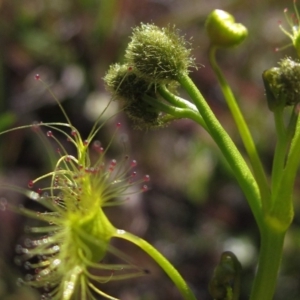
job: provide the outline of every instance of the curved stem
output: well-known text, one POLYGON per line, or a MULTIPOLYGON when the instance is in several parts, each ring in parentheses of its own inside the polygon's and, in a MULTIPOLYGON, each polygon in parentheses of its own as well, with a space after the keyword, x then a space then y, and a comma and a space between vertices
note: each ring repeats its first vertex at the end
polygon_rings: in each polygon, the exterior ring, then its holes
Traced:
POLYGON ((297 105, 295 105, 293 109, 289 124, 288 123, 287 132, 287 139, 289 143, 292 139, 295 133, 296 126, 299 115, 299 109, 297 105))
POLYGON ((283 181, 286 181, 281 185, 287 184, 289 181, 289 185, 293 185, 297 170, 299 166, 300 160, 299 150, 300 148, 300 118, 297 119, 297 120, 294 137, 293 138, 291 144, 290 150, 288 154, 286 165, 284 172, 283 181), (288 179, 284 179, 287 178, 288 176, 288 179))
POLYGON ((276 194, 281 180, 283 171, 285 164, 286 155, 287 147, 287 133, 284 125, 283 118, 283 108, 277 107, 274 111, 274 117, 277 135, 278 139, 275 150, 272 169, 272 191, 275 195, 276 194))
POLYGON ((180 83, 190 96, 200 113, 207 126, 212 137, 219 147, 233 171, 241 187, 245 194, 247 199, 258 225, 261 226, 263 218, 262 214, 260 193, 256 182, 252 174, 243 158, 233 142, 213 113, 202 95, 187 74, 184 74, 178 79, 180 83))
POLYGON ((295 129, 295 133, 291 143, 285 166, 282 172, 280 183, 273 196, 272 203, 272 209, 270 217, 277 220, 278 225, 283 229, 289 227, 292 221, 294 214, 293 204, 292 199, 293 188, 295 183, 295 179, 300 162, 300 157, 299 153, 300 145, 300 118, 297 118, 295 129))
POLYGON ((157 250, 150 244, 144 240, 130 233, 123 230, 117 230, 113 237, 115 237, 124 239, 134 244, 140 248, 153 258, 166 273, 174 283, 177 287, 184 299, 189 300, 196 300, 195 296, 190 289, 187 284, 178 272, 170 262, 157 250))
POLYGON ((258 267, 251 293, 250 300, 272 300, 275 292, 277 279, 282 257, 283 247, 285 232, 276 231, 269 227, 265 227, 261 232, 261 247, 260 251, 258 267))
POLYGON ((187 118, 192 120, 196 122, 200 125, 207 131, 208 131, 208 129, 203 119, 199 113, 198 111, 195 111, 188 108, 180 108, 169 105, 158 100, 147 95, 144 95, 142 100, 159 110, 172 116, 176 119, 187 118))
POLYGON ((218 79, 223 94, 234 119, 247 152, 253 169, 254 175, 259 186, 262 198, 262 204, 265 210, 270 206, 270 193, 269 186, 264 169, 263 167, 251 134, 243 116, 240 110, 236 100, 229 85, 224 76, 216 61, 215 55, 217 48, 215 47, 210 47, 209 57, 210 63, 218 79))
POLYGON ((169 91, 165 85, 161 85, 159 86, 158 87, 158 91, 161 96, 167 101, 172 104, 176 107, 181 108, 188 108, 194 111, 198 112, 197 107, 192 103, 182 98, 175 95, 169 91))

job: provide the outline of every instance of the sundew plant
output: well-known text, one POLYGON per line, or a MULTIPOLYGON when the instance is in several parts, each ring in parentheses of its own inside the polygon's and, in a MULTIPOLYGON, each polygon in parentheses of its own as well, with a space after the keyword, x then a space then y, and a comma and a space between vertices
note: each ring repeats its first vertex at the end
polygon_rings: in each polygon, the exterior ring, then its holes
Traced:
MULTIPOLYGON (((19 187, 1 184, 1 188, 6 189, 20 193, 39 204, 41 208, 36 211, 27 208, 22 205, 18 206, 12 204, 4 198, 1 199, 1 210, 10 210, 40 221, 42 225, 26 227, 26 236, 24 243, 16 246, 17 255, 15 260, 18 265, 24 267, 28 272, 24 279, 18 279, 18 284, 24 284, 42 290, 42 299, 55 299, 59 300, 76 299, 97 299, 97 295, 107 299, 118 299, 103 292, 99 286, 110 281, 124 280, 149 274, 149 270, 136 266, 133 259, 124 254, 110 244, 111 238, 119 238, 129 241, 142 249, 157 261, 177 286, 183 297, 187 299, 193 299, 193 295, 182 278, 176 270, 157 250, 144 240, 121 229, 115 228, 104 212, 104 208, 120 205, 126 201, 130 201, 130 197, 133 193, 146 192, 148 188, 147 183, 150 179, 150 175, 145 175, 139 178, 135 169, 137 162, 126 154, 120 161, 114 159, 107 161, 106 154, 109 147, 121 126, 120 122, 116 124, 116 131, 106 148, 95 137, 104 124, 100 124, 101 114, 88 135, 84 140, 78 131, 72 124, 64 109, 49 88, 49 91, 57 102, 67 123, 46 123, 38 122, 8 130, 2 133, 31 128, 41 139, 47 148, 51 146, 46 139, 53 139, 57 146, 55 155, 50 153, 51 159, 54 163, 52 170, 28 182, 28 188, 19 187), (76 155, 70 155, 56 134, 63 135, 69 143, 73 145, 76 151, 76 155), (102 262, 107 253, 116 256, 123 263, 111 264, 102 262), (42 128, 46 128, 46 132, 42 132, 42 128), (42 184, 45 180, 49 184, 42 184)), ((42 82, 40 75, 36 74, 35 79, 42 82)))
MULTIPOLYGON (((243 149, 239 148, 215 115, 204 96, 190 77, 190 72, 202 72, 192 54, 192 45, 173 24, 162 28, 152 23, 142 23, 134 28, 122 62, 111 65, 104 77, 104 82, 113 102, 117 100, 137 130, 159 130, 176 120, 189 119, 205 130, 218 147, 220 153, 229 165, 254 217, 260 236, 260 247, 249 300, 270 300, 274 298, 283 253, 284 239, 294 219, 294 206, 293 199, 296 176, 300 162, 300 121, 299 117, 300 85, 300 61, 291 57, 283 57, 278 63, 263 72, 262 79, 265 88, 266 104, 273 115, 277 141, 273 155, 271 172, 267 172, 247 123, 231 88, 216 60, 216 52, 241 45, 248 36, 248 30, 243 24, 237 23, 232 15, 222 10, 216 9, 209 14, 205 23, 205 30, 210 41, 209 54, 210 65, 217 79, 242 141, 243 149)), ((157 249, 143 239, 113 225, 105 211, 105 207, 113 207, 130 200, 132 193, 148 191, 149 175, 138 176, 135 169, 137 162, 126 153, 121 159, 107 160, 107 150, 122 126, 117 121, 115 133, 108 145, 102 145, 96 138, 103 126, 101 114, 87 137, 83 137, 74 126, 57 98, 49 89, 64 117, 66 122, 38 123, 18 127, 2 132, 31 129, 37 134, 48 150, 49 140, 57 145, 56 152, 50 155, 53 166, 51 170, 28 183, 28 188, 2 184, 1 188, 20 193, 41 206, 36 210, 12 204, 9 199, 1 200, 1 209, 13 211, 41 222, 36 226, 26 227, 24 244, 17 245, 16 263, 28 269, 28 274, 18 282, 40 290, 44 299, 64 300, 79 299, 118 299, 113 295, 106 294, 104 286, 109 281, 127 280, 141 276, 151 276, 151 272, 135 264, 134 257, 129 256, 111 244, 112 238, 122 239, 134 244, 146 253, 160 266, 177 288, 183 299, 197 299, 195 292, 174 267, 157 249), (77 154, 69 154, 58 136, 64 136, 73 146, 77 154), (113 264, 104 262, 108 253, 123 262, 113 264)), ((226 251, 221 254, 218 266, 212 266, 212 276, 207 288, 213 300, 236 300, 240 298, 243 267, 234 252, 226 251)), ((285 12, 290 31, 280 23, 280 28, 292 41, 291 45, 299 56, 299 14, 295 4, 295 14, 291 17, 285 12)), ((35 79, 44 84, 40 76, 36 75, 35 79)))

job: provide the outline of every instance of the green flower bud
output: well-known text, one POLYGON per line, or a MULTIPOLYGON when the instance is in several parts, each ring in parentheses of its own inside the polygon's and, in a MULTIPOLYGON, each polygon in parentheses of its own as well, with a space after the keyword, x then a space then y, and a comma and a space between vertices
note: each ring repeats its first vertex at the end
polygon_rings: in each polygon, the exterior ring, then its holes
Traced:
POLYGON ((209 284, 209 292, 212 297, 216 300, 232 299, 230 295, 234 293, 233 288, 240 288, 235 285, 238 284, 241 270, 241 265, 234 253, 226 251, 222 253, 219 264, 216 267, 214 271, 213 276, 209 284))
POLYGON ((165 123, 162 118, 162 114, 154 110, 153 109, 149 104, 141 102, 135 102, 128 105, 124 108, 124 110, 130 119, 133 121, 135 130, 136 129, 140 129, 141 130, 161 127, 165 126, 165 123), (145 115, 145 111, 147 112, 145 115))
POLYGON ((109 91, 113 94, 115 98, 123 99, 126 103, 136 102, 137 101, 142 101, 142 96, 146 93, 151 96, 155 96, 155 91, 148 82, 138 77, 133 70, 133 68, 126 65, 114 64, 110 66, 110 67, 105 77, 104 76, 104 81, 109 91))
POLYGON ((269 109, 273 111, 275 107, 283 106, 294 105, 300 102, 300 63, 294 61, 290 58, 283 58, 279 63, 279 67, 275 67, 267 70, 263 72, 263 79, 266 91, 269 109))
POLYGON ((237 45, 244 41, 248 34, 247 28, 243 25, 239 23, 235 23, 234 17, 228 13, 222 10, 216 9, 209 14, 205 23, 206 30, 209 37, 212 45, 219 47, 226 48, 232 47, 237 45))
POLYGON ((128 64, 134 66, 136 74, 147 81, 155 84, 160 83, 168 83, 171 81, 175 81, 179 78, 181 74, 187 74, 189 67, 195 67, 194 58, 191 57, 191 50, 187 41, 178 34, 178 30, 173 27, 169 26, 165 28, 160 28, 152 24, 141 24, 140 26, 135 28, 132 35, 131 40, 126 51, 125 57, 128 64))
POLYGON ((132 67, 125 65, 113 64, 109 69, 104 79, 107 87, 113 94, 115 98, 123 101, 124 110, 131 120, 133 120, 135 127, 141 129, 145 129, 163 126, 161 118, 161 113, 149 104, 144 101, 142 97, 146 95, 156 99, 157 97, 156 90, 154 85, 137 76, 132 67))

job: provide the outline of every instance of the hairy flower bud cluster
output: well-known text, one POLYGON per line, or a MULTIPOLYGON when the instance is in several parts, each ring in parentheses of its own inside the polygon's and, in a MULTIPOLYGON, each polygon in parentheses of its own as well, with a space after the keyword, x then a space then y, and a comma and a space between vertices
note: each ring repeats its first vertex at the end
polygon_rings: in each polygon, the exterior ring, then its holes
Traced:
POLYGON ((152 24, 142 24, 133 30, 130 42, 126 50, 124 65, 116 64, 112 65, 104 78, 107 88, 113 94, 114 98, 122 100, 125 112, 134 122, 136 128, 150 128, 164 126, 162 111, 155 105, 155 102, 163 101, 157 92, 159 86, 164 85, 173 90, 179 77, 188 73, 190 67, 195 67, 194 59, 191 55, 191 50, 188 43, 178 32, 174 27, 169 26, 164 29, 152 24), (147 96, 148 101, 145 101, 145 96, 147 96), (149 99, 153 99, 152 103, 149 99))
POLYGON ((176 81, 181 75, 189 72, 189 68, 195 66, 194 60, 191 56, 191 50, 189 44, 179 33, 175 28, 170 26, 162 28, 152 24, 142 24, 134 29, 131 39, 126 51, 125 57, 128 64, 134 66, 136 73, 147 81, 155 84, 160 83, 168 83, 173 80, 176 81))
POLYGON ((274 67, 263 72, 263 79, 266 91, 269 109, 273 111, 276 107, 294 105, 300 102, 300 63, 291 59, 287 57, 283 59, 279 62, 279 67, 274 67))
POLYGON ((112 92, 113 96, 123 102, 124 110, 134 123, 136 128, 152 128, 161 126, 161 113, 158 111, 153 109, 150 104, 144 102, 142 98, 146 95, 156 100, 158 96, 154 85, 149 83, 135 73, 132 68, 125 65, 115 64, 111 65, 104 79, 107 87, 110 92, 112 92))

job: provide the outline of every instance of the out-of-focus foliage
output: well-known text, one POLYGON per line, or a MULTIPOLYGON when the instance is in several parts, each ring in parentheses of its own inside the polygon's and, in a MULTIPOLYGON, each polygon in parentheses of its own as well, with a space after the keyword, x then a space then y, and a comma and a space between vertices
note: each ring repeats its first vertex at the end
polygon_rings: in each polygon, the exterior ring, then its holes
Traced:
MULTIPOLYGON (((211 10, 219 8, 229 12, 248 28, 249 36, 240 48, 220 52, 218 59, 240 103, 260 152, 266 169, 270 169, 275 141, 272 114, 268 111, 261 78, 262 71, 275 65, 285 55, 297 56, 291 48, 275 54, 273 49, 289 43, 277 27, 278 20, 283 18, 283 5, 292 7, 292 2, 281 1, 201 0, 63 0, 0 1, 0 127, 9 126, 4 116, 14 116, 15 125, 28 124, 34 121, 64 121, 54 101, 39 82, 34 81, 34 74, 38 73, 62 102, 70 118, 83 135, 88 133, 94 120, 107 104, 111 96, 105 91, 102 79, 110 64, 115 63, 123 54, 133 27, 143 22, 150 22, 160 26, 175 24, 191 42, 199 70, 193 72, 191 76, 237 144, 241 145, 238 135, 207 60, 208 39, 205 35, 204 20, 211 10)), ((241 299, 246 299, 249 293, 257 259, 258 232, 249 208, 227 165, 206 133, 190 121, 183 120, 175 122, 167 128, 149 132, 133 131, 129 120, 121 113, 116 118, 123 123, 125 150, 111 146, 112 157, 128 150, 139 163, 140 172, 150 174, 153 179, 150 191, 137 199, 133 199, 120 208, 108 210, 116 225, 142 236, 164 253, 193 288, 198 299, 209 300, 207 286, 220 254, 226 250, 234 251, 243 266, 241 299)), ((1 182, 8 182, 26 187, 28 180, 37 176, 50 166, 39 139, 29 130, 23 130, 0 137, 1 165, 1 182)), ((175 287, 157 266, 139 250, 125 243, 115 243, 134 258, 135 263, 151 272, 149 276, 117 283, 109 282, 100 288, 124 300, 143 299, 147 300, 180 299, 175 287)), ((28 221, 7 211, 0 212, 0 238, 1 242, 0 279, 0 299, 20 299, 20 290, 24 299, 37 299, 36 292, 20 289, 15 285, 17 277, 26 275, 26 270, 18 268, 13 264, 15 243, 22 243, 22 233, 28 221)), ((295 221, 288 235, 282 269, 275 299, 299 300, 299 273, 300 261, 296 259, 300 252, 299 211, 299 195, 295 200, 296 212, 295 221)), ((109 139, 115 118, 107 122, 105 133, 98 137, 105 142, 109 139)), ((9 201, 20 202, 25 201, 16 196, 3 194, 9 201)), ((111 114, 118 109, 112 102, 111 114)))

